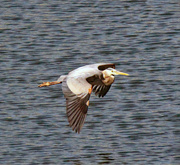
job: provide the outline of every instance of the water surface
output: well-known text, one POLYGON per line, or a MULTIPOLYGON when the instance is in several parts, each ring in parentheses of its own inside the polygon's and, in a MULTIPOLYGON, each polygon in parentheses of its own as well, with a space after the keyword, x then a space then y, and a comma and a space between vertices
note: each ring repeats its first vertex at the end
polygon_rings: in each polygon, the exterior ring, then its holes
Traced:
POLYGON ((0 49, 0 76, 1 84, 0 107, 0 164, 129 164, 161 164, 165 165, 174 164, 180 164, 180 133, 179 129, 180 121, 179 105, 180 91, 179 85, 180 81, 180 60, 179 56, 180 46, 179 2, 175 0, 155 1, 156 0, 132 1, 116 0, 111 2, 102 0, 96 1, 81 1, 77 2, 72 0, 62 1, 32 1, 5 1, 1 2, 0 49), (92 94, 86 122, 80 134, 75 134, 68 125, 65 109, 65 102, 60 85, 44 88, 36 87, 44 81, 55 81, 59 76, 81 66, 99 62, 109 62, 116 63, 116 69, 130 74, 129 77, 118 76, 105 98, 97 98, 92 94))

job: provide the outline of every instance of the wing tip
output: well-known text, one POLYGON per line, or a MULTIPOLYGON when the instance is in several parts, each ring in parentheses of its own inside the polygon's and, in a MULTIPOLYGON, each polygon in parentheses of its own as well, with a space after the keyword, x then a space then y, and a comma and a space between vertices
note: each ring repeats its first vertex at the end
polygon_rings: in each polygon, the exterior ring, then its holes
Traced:
POLYGON ((88 106, 85 104, 83 104, 83 105, 79 107, 78 106, 76 107, 71 106, 73 107, 71 107, 67 106, 67 110, 66 112, 69 124, 69 125, 72 129, 74 131, 77 133, 81 133, 80 132, 85 122, 86 116, 87 116, 88 106))
POLYGON ((72 129, 74 131, 79 134, 84 124, 86 115, 84 114, 82 114, 78 117, 77 115, 78 119, 77 117, 74 121, 70 121, 68 118, 69 124, 69 125, 72 129))

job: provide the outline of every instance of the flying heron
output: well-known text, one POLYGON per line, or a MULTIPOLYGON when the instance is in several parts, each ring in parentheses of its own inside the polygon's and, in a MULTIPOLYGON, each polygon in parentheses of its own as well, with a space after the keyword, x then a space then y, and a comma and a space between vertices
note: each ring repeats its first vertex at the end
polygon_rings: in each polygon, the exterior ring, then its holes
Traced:
POLYGON ((64 95, 66 99, 66 111, 70 127, 72 127, 72 130, 79 133, 82 128, 83 124, 84 124, 88 109, 89 103, 89 99, 92 92, 92 90, 95 94, 95 95, 100 97, 104 97, 110 88, 112 83, 114 82, 114 75, 123 75, 128 76, 128 74, 115 70, 115 64, 109 63, 98 63, 96 64, 88 65, 81 67, 78 68, 72 71, 67 75, 63 75, 59 77, 57 81, 49 82, 45 82, 37 87, 41 87, 53 85, 62 83, 62 90, 64 95))

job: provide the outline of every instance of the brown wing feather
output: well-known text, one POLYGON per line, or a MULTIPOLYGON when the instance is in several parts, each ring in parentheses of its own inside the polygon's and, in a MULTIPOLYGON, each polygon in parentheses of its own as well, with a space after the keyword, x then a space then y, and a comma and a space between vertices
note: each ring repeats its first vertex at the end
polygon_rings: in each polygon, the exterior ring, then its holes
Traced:
POLYGON ((94 91, 96 96, 97 95, 100 97, 104 97, 109 90, 111 86, 112 85, 105 85, 102 81, 102 75, 98 76, 100 75, 96 75, 89 77, 86 79, 88 83, 89 82, 93 87, 93 93, 94 91))
POLYGON ((84 124, 88 109, 88 107, 87 103, 90 97, 90 94, 88 93, 84 93, 77 95, 76 95, 72 92, 71 91, 68 87, 66 81, 63 81, 62 86, 63 92, 66 99, 66 111, 70 127, 72 127, 72 131, 73 130, 76 132, 80 133, 80 131, 82 127, 84 124))
POLYGON ((110 84, 109 86, 103 85, 93 85, 93 91, 97 97, 97 95, 100 97, 104 97, 107 93, 109 90, 111 86, 110 84))
POLYGON ((112 68, 115 69, 115 64, 109 63, 111 64, 107 64, 99 65, 98 68, 101 72, 102 71, 108 68, 112 68))
MULTIPOLYGON (((100 97, 104 97, 107 93, 109 90, 111 86, 112 85, 105 85, 102 80, 103 80, 103 76, 102 74, 100 75, 95 75, 91 77, 87 78, 87 80, 89 83, 93 85, 93 93, 94 91, 96 96, 97 95, 100 97)), ((102 64, 98 66, 98 68, 101 72, 102 71, 108 68, 114 68, 115 70, 115 64, 109 63, 110 64, 105 63, 107 64, 102 64)))

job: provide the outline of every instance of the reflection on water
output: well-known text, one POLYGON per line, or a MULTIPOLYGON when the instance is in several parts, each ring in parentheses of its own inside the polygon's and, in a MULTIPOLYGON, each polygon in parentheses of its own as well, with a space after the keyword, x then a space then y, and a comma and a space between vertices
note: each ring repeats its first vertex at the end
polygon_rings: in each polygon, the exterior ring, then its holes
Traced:
POLYGON ((0 108, 0 139, 0 160, 1 164, 176 164, 180 164, 179 149, 179 99, 180 95, 179 86, 179 34, 178 13, 179 9, 178 2, 150 1, 114 1, 110 2, 104 1, 84 1, 76 3, 72 1, 30 1, 26 2, 21 0, 17 2, 1 1, 1 17, 0 72, 1 85, 0 108), (118 77, 105 98, 98 98, 92 95, 86 121, 81 134, 75 134, 68 125, 65 110, 65 102, 60 85, 40 89, 36 86, 42 82, 56 80, 61 74, 65 74, 77 67, 98 62, 111 62, 116 63, 116 69, 129 73, 129 77, 118 77))

